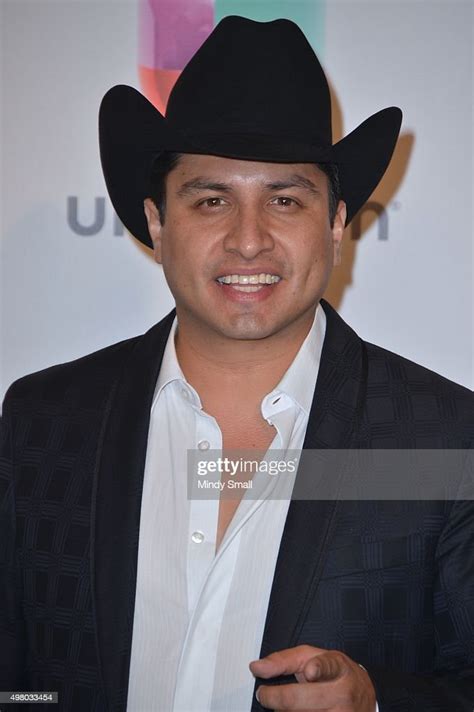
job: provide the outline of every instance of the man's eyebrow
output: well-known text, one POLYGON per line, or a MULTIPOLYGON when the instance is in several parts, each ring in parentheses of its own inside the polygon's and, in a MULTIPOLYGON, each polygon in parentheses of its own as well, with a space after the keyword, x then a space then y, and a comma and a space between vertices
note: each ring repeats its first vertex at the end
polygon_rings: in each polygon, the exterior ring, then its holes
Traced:
MULTIPOLYGON (((218 182, 206 177, 196 177, 182 184, 177 191, 178 197, 185 197, 193 193, 207 190, 221 192, 229 192, 232 190, 229 184, 218 182)), ((282 190, 297 187, 305 189, 314 194, 318 194, 321 192, 314 183, 309 179, 298 174, 293 174, 287 178, 265 184, 265 188, 269 190, 282 190)))
POLYGON ((321 192, 314 183, 309 179, 297 174, 295 174, 287 179, 269 183, 265 186, 270 190, 279 190, 297 187, 303 188, 314 194, 318 194, 321 192))
POLYGON ((197 177, 182 184, 177 192, 177 196, 184 197, 198 191, 207 190, 223 192, 229 192, 231 187, 227 184, 218 182, 202 177, 197 177))

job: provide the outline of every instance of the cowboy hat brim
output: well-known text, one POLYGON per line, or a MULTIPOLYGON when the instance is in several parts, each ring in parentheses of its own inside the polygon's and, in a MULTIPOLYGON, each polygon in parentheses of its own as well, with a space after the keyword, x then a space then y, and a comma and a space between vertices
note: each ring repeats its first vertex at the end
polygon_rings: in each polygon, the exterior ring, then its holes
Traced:
POLYGON ((126 85, 118 85, 109 90, 102 100, 99 115, 99 139, 102 168, 110 197, 118 216, 130 233, 148 247, 152 245, 143 208, 143 200, 149 196, 149 183, 152 165, 157 156, 164 151, 213 155, 248 160, 288 163, 313 162, 332 162, 338 165, 342 198, 347 206, 347 224, 368 199, 384 174, 393 153, 401 126, 402 112, 396 107, 386 108, 369 117, 348 135, 333 146, 313 144, 277 135, 246 133, 201 133, 194 135, 190 132, 174 129, 163 115, 138 91, 126 85))

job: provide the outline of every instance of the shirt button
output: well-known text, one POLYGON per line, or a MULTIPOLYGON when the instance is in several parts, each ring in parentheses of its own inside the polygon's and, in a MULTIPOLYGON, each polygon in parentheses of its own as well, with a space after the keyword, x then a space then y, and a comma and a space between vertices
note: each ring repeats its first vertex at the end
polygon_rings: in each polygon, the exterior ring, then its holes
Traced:
POLYGON ((200 531, 195 531, 192 535, 192 540, 194 543, 199 544, 203 542, 205 537, 204 538, 204 534, 200 531))
POLYGON ((190 395, 188 391, 184 388, 183 388, 181 392, 182 392, 182 396, 187 400, 191 399, 190 398, 190 395))
POLYGON ((202 440, 198 442, 198 446, 199 450, 207 450, 210 448, 210 444, 209 441, 206 440, 202 440))

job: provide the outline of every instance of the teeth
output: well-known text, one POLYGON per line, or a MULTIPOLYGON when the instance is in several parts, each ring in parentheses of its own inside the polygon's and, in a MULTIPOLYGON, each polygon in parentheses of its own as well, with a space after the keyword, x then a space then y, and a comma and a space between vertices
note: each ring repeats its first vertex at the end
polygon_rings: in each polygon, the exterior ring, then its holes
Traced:
MULTIPOLYGON (((236 274, 223 276, 218 278, 217 281, 223 284, 244 285, 254 285, 273 284, 279 282, 281 278, 279 276, 270 274, 260 273, 261 274, 247 275, 238 275, 236 274)), ((254 289, 249 291, 255 291, 254 289)))
POLYGON ((261 285, 241 285, 239 284, 234 287, 235 290, 245 292, 254 292, 259 291, 263 288, 262 287, 261 285))

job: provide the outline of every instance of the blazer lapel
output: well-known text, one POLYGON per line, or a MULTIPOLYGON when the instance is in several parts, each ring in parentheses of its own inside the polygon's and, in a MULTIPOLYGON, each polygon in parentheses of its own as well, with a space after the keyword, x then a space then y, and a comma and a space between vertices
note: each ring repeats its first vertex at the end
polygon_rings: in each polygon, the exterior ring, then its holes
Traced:
MULTIPOLYGON (((291 500, 279 551, 261 647, 260 657, 295 645, 320 577, 326 546, 331 534, 337 508, 337 502, 335 498, 329 500, 291 500)), ((303 449, 349 449, 364 402, 367 373, 365 348, 362 341, 326 302, 321 300, 327 319, 326 332, 316 386, 309 418, 303 449)), ((295 487, 306 491, 305 482, 310 486, 311 468, 301 467, 298 471, 295 487)), ((252 712, 263 709, 253 696, 252 712)), ((255 687, 271 682, 257 679, 255 687)), ((286 681, 280 678, 276 683, 286 681)))
POLYGON ((104 422, 101 450, 98 454, 93 498, 91 556, 93 599, 101 674, 110 712, 123 712, 126 708, 135 598, 139 527, 143 481, 151 403, 167 339, 175 315, 174 310, 146 334, 135 342, 119 376, 110 399, 104 422))

